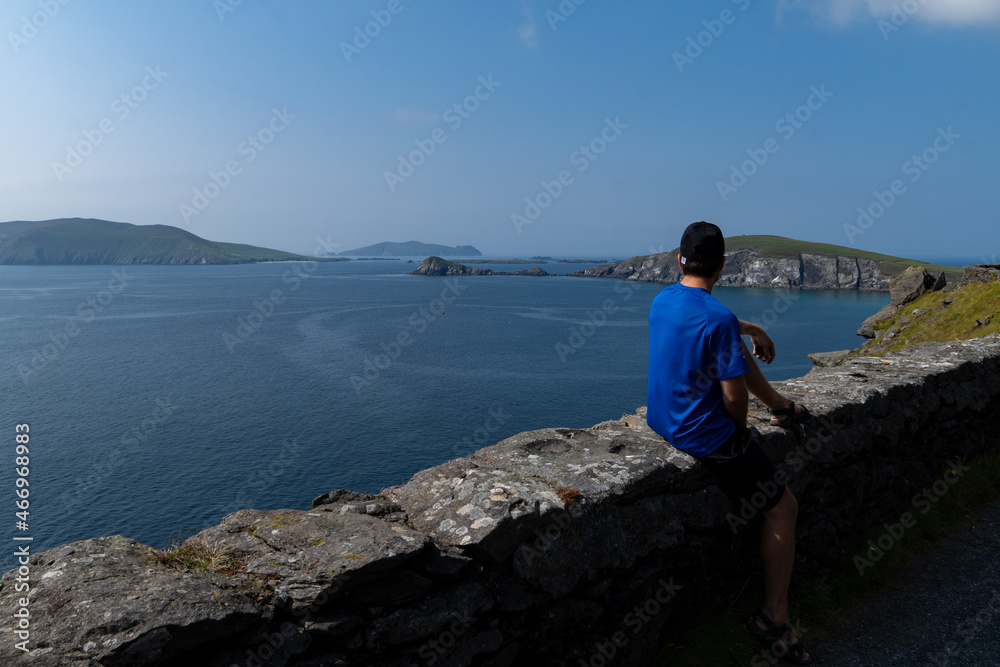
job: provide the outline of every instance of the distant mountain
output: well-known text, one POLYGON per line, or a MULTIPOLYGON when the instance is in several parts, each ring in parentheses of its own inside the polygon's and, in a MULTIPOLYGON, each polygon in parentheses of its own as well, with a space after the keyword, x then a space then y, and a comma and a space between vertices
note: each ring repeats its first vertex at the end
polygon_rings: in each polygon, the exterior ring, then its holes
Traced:
POLYGON ((415 241, 409 241, 404 243, 385 242, 339 253, 340 256, 384 256, 388 257, 411 256, 436 256, 440 257, 451 256, 478 257, 483 254, 471 245, 452 247, 434 244, 428 244, 415 241))
POLYGON ((182 229, 165 225, 137 225, 93 219, 72 218, 41 221, 17 221, 0 223, 0 264, 16 265, 33 264, 228 264, 315 259, 281 251, 246 245, 208 241, 182 229))
MULTIPOLYGON (((910 266, 921 266, 931 272, 946 272, 953 276, 961 274, 961 269, 859 250, 842 246, 802 241, 777 236, 759 235, 726 237, 726 263, 718 286, 861 290, 865 291, 888 291, 890 281, 910 266)), ((676 260, 679 248, 669 252, 634 257, 615 264, 608 264, 575 272, 569 275, 588 277, 606 277, 647 282, 673 283, 680 279, 681 273, 676 260)))

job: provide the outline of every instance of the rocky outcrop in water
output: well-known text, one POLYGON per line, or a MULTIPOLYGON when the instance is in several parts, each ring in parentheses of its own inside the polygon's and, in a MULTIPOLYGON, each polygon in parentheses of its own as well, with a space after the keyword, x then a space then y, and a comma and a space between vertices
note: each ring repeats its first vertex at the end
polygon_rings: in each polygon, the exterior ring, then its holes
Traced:
POLYGON ((410 275, 443 276, 474 275, 510 275, 533 276, 547 276, 551 275, 539 267, 512 272, 496 272, 490 269, 483 269, 471 267, 432 256, 425 259, 417 269, 410 273, 410 275))
MULTIPOLYGON (((417 473, 407 483, 373 495, 336 490, 316 498, 311 509, 241 510, 186 541, 182 547, 211 554, 197 567, 183 567, 120 535, 83 541, 34 554, 0 580, 0 664, 65 665, 172 665, 281 667, 447 665, 505 667, 511 665, 637 664, 670 638, 678 620, 731 601, 735 591, 760 576, 754 507, 733 507, 696 460, 676 450, 649 429, 642 411, 588 428, 550 428, 521 433, 472 454, 417 473), (33 659, 25 658, 15 644, 23 640, 33 659), (27 609, 23 625, 17 610, 27 609)), ((815 417, 797 431, 771 427, 765 406, 752 404, 749 421, 760 429, 762 446, 786 474, 800 502, 796 574, 827 573, 842 557, 871 557, 861 538, 872 524, 898 522, 916 494, 942 483, 944 466, 960 475, 963 457, 997 450, 1000 413, 1000 333, 975 340, 917 345, 881 358, 855 357, 775 386, 808 406, 815 417)))

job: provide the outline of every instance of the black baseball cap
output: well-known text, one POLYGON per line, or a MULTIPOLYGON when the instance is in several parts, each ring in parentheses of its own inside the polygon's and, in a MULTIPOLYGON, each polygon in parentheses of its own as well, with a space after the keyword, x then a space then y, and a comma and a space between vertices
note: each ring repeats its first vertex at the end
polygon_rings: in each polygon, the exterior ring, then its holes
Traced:
POLYGON ((706 261, 722 260, 725 253, 725 245, 723 235, 719 227, 711 223, 701 221, 690 224, 684 231, 680 245, 680 253, 685 260, 706 261))

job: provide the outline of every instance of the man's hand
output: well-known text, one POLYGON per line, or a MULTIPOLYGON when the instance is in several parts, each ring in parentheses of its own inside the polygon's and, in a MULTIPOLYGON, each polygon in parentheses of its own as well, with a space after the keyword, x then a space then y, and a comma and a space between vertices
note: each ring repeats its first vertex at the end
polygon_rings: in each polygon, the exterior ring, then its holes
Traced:
POLYGON ((741 335, 749 335, 753 344, 752 354, 758 359, 768 364, 775 358, 775 347, 773 342, 768 335, 760 326, 740 320, 740 331, 741 335))

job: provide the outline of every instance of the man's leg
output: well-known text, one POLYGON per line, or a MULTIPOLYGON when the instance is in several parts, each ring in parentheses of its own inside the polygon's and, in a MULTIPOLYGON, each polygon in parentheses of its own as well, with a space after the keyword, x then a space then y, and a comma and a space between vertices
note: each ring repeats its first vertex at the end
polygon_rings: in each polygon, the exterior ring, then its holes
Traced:
POLYGON ((797 502, 790 489, 786 487, 783 496, 775 507, 763 513, 763 523, 760 546, 764 578, 764 609, 776 623, 780 624, 788 621, 788 590, 794 563, 795 543, 795 531, 798 507, 797 502))
MULTIPOLYGON (((797 502, 790 489, 786 487, 783 496, 775 507, 763 513, 763 523, 760 546, 764 578, 764 601, 763 608, 776 624, 783 624, 789 620, 788 605, 788 591, 794 562, 795 544, 795 530, 798 507, 797 502)), ((790 638, 793 643, 799 639, 793 630, 790 638)), ((758 627, 765 629, 758 620, 758 627)), ((807 652, 802 658, 808 658, 807 652)))

